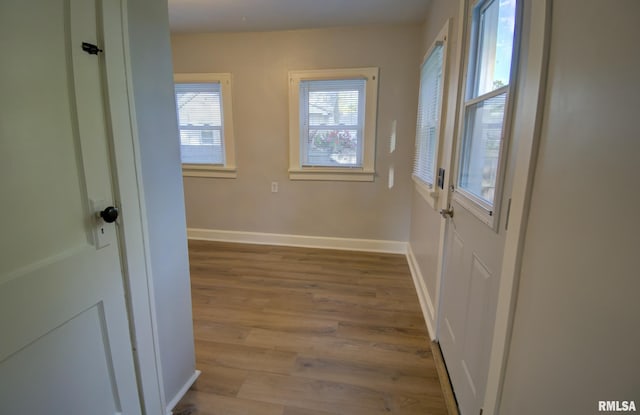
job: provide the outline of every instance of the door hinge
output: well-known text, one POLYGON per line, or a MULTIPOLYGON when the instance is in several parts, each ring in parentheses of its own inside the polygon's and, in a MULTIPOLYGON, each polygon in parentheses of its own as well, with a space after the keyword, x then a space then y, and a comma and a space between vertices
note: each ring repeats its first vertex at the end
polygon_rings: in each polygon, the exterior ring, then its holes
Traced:
POLYGON ((83 42, 82 45, 82 50, 89 54, 93 55, 97 55, 102 52, 104 51, 97 46, 97 45, 85 42, 83 42))
POLYGON ((452 218, 454 217, 454 210, 450 203, 447 208, 448 209, 441 209, 440 212, 441 216, 445 219, 452 218))

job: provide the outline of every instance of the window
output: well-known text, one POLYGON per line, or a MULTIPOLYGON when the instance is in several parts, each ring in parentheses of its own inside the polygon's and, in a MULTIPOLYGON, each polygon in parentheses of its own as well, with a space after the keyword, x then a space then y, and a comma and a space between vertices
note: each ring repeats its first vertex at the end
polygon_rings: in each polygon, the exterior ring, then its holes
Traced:
POLYGON ((353 69, 303 71, 293 71, 289 73, 290 125, 290 164, 289 175, 292 180, 325 180, 374 181, 374 169, 378 76, 378 68, 357 68, 353 69))
POLYGON ((466 86, 464 94, 464 106, 462 139, 458 164, 458 191, 466 200, 466 205, 472 204, 471 210, 483 216, 486 223, 492 224, 501 182, 502 159, 504 154, 504 141, 506 117, 509 100, 516 14, 516 0, 485 0, 477 3, 472 10, 469 53, 467 59, 466 86))
POLYGON ((179 127, 181 157, 184 176, 236 178, 236 173, 231 102, 231 74, 211 74, 178 74, 174 75, 176 104, 179 127))
POLYGON ((448 23, 440 33, 424 59, 420 73, 420 82, 414 163, 413 170, 413 176, 417 191, 424 197, 431 206, 435 208, 434 200, 437 196, 437 188, 435 180, 439 159, 438 155, 441 134, 443 89, 444 81, 444 65, 446 49, 446 43, 448 28, 448 23))

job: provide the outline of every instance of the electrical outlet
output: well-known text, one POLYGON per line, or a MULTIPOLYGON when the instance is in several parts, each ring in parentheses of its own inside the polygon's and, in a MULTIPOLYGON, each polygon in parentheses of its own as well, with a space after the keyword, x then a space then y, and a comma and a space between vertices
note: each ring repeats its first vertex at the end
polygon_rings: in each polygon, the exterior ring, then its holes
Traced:
POLYGON ((279 185, 277 181, 276 183, 275 181, 271 183, 271 192, 273 193, 277 193, 279 189, 279 185))

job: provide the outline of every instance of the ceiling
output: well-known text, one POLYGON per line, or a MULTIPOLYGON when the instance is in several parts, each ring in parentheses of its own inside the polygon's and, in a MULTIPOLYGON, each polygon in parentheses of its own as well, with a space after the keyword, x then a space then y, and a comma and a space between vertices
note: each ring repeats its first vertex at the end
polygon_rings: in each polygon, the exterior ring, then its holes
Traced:
POLYGON ((172 32, 223 32, 283 30, 375 24, 410 23, 418 23, 424 21, 429 0, 169 0, 169 18, 172 32))

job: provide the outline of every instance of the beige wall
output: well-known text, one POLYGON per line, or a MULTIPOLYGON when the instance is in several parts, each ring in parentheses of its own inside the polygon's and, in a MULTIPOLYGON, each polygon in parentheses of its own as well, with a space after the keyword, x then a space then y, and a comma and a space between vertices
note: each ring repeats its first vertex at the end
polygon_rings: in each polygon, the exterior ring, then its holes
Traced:
POLYGON ((554 1, 547 99, 536 170, 513 331, 500 414, 596 414, 599 400, 633 400, 640 406, 640 384, 638 352, 640 348, 640 277, 640 231, 638 182, 640 161, 640 129, 638 125, 640 86, 638 80, 640 27, 637 22, 640 11, 640 1, 618 0, 615 5, 597 0, 554 1))
POLYGON ((415 131, 418 82, 418 68, 421 44, 420 25, 402 25, 250 33, 192 34, 174 35, 172 39, 175 72, 229 72, 233 74, 233 105, 238 175, 236 179, 184 178, 188 227, 194 228, 320 236, 408 241, 409 231, 411 191, 410 175, 415 131), (355 67, 376 66, 380 68, 376 168, 377 176, 374 183, 290 181, 288 177, 288 91, 287 78, 289 70, 355 67), (397 121, 397 150, 389 155, 389 139, 393 120, 397 121), (388 189, 388 168, 395 165, 395 187, 388 189), (279 181, 279 193, 271 193, 271 181, 279 181))
MULTIPOLYGON (((445 87, 446 98, 444 131, 445 139, 448 145, 443 146, 442 161, 450 159, 450 144, 453 138, 455 121, 455 111, 459 66, 458 18, 459 2, 452 0, 433 0, 430 5, 425 23, 422 28, 420 62, 449 18, 449 30, 450 36, 447 43, 448 62, 447 63, 448 83, 445 87)), ((438 253, 441 228, 443 222, 439 213, 430 206, 420 194, 414 191, 411 206, 410 245, 421 274, 424 279, 432 303, 436 308, 438 297, 438 280, 437 269, 439 257, 438 253)), ((436 322, 432 321, 433 328, 436 322)))

